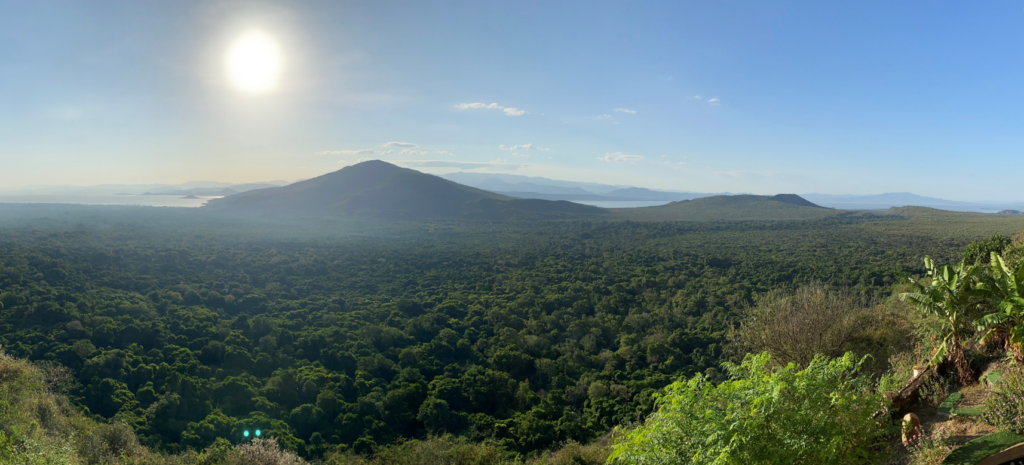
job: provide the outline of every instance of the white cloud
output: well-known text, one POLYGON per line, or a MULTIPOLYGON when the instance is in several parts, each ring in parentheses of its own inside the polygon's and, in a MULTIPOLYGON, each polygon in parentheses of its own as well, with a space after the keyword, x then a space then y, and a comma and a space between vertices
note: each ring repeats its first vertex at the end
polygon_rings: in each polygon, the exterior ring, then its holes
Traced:
POLYGON ((387 155, 394 152, 390 150, 384 151, 380 151, 372 149, 358 149, 356 150, 332 150, 317 152, 317 154, 324 155, 387 155))
POLYGON ((616 152, 612 153, 607 153, 602 157, 597 157, 598 160, 600 160, 611 163, 629 163, 633 164, 644 159, 644 157, 639 155, 625 154, 621 152, 616 152))
POLYGON ((464 162, 441 160, 397 160, 392 162, 397 164, 410 167, 431 168, 456 168, 470 170, 497 171, 515 171, 532 165, 504 163, 508 161, 500 158, 490 162, 464 162))
POLYGON ((611 117, 611 115, 605 114, 601 114, 603 115, 596 116, 595 119, 610 119, 611 117))
POLYGON ((528 154, 521 154, 517 152, 513 152, 512 155, 515 157, 519 157, 528 158, 531 156, 528 154))
POLYGON ((526 144, 509 146, 499 145, 499 149, 504 150, 526 150, 545 151, 549 151, 549 148, 542 148, 532 144, 531 142, 526 144))
POLYGON ((455 156, 452 152, 440 150, 436 150, 435 153, 442 155, 455 156))
POLYGON ((336 163, 338 164, 342 164, 348 166, 368 161, 374 160, 376 159, 370 158, 361 158, 353 162, 352 162, 344 160, 340 160, 336 163))
POLYGON ((456 104, 455 108, 463 110, 468 109, 499 109, 509 116, 520 116, 527 113, 525 110, 520 110, 513 107, 506 107, 493 103, 487 104, 476 102, 478 103, 464 103, 456 104))
POLYGON ((491 161, 490 163, 493 164, 502 164, 507 163, 508 160, 507 159, 503 159, 499 157, 499 158, 496 159, 491 161))
POLYGON ((708 103, 712 105, 718 105, 719 103, 719 99, 716 97, 715 97, 708 100, 708 103))
POLYGON ((400 152, 401 155, 407 155, 420 156, 425 155, 429 152, 423 150, 405 149, 400 152))
POLYGON ((389 142, 382 145, 385 147, 393 147, 412 148, 416 148, 420 147, 417 144, 404 142, 389 142))
POLYGON ((505 108, 495 103, 488 104, 480 103, 461 103, 454 106, 458 109, 500 109, 505 108))
POLYGON ((618 112, 620 112, 628 114, 635 114, 638 113, 634 110, 627 109, 623 108, 617 108, 613 111, 618 112))
POLYGON ((661 158, 667 158, 668 156, 667 154, 663 154, 662 153, 661 158))
POLYGON ((692 98, 695 100, 699 100, 703 98, 699 95, 694 95, 692 98))

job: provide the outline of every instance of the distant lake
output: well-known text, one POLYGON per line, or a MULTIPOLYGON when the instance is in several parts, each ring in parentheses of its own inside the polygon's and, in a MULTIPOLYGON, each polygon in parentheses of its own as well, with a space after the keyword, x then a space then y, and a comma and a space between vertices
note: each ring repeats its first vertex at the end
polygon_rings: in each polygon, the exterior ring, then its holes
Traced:
POLYGON ((96 194, 49 194, 27 195, 12 195, 0 194, 0 203, 23 203, 66 204, 104 205, 143 206, 162 207, 199 207, 205 204, 209 199, 221 198, 218 196, 205 196, 192 199, 185 199, 180 195, 118 195, 96 194))
POLYGON ((591 201, 580 200, 572 202, 576 203, 600 207, 603 208, 630 208, 656 206, 664 205, 670 203, 670 201, 591 201))

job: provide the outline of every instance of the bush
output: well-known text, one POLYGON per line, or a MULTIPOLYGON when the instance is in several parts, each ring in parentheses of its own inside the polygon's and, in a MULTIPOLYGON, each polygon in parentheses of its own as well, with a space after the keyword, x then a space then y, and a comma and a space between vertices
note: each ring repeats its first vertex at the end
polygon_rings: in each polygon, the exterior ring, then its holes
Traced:
POLYGON ((770 368, 770 354, 747 355, 741 365, 725 364, 731 379, 716 386, 700 374, 686 382, 674 382, 657 401, 658 408, 643 425, 622 435, 614 446, 610 463, 635 464, 765 464, 788 463, 839 464, 866 462, 874 458, 876 448, 890 431, 877 425, 873 416, 882 401, 881 395, 871 392, 871 379, 859 374, 861 363, 852 353, 833 359, 817 356, 802 371, 793 364, 774 369, 770 368))
POLYGON ((566 443, 557 451, 543 454, 536 458, 527 462, 527 465, 601 465, 606 463, 611 452, 612 434, 603 435, 598 441, 585 445, 572 441, 566 443))
POLYGON ((748 309, 741 325, 731 336, 735 351, 742 354, 768 352, 777 364, 795 363, 798 367, 806 367, 815 356, 821 354, 831 357, 838 357, 851 351, 860 356, 871 354, 873 358, 865 362, 864 371, 877 375, 887 371, 890 356, 908 350, 914 329, 906 305, 896 302, 885 305, 865 305, 859 297, 847 291, 831 289, 819 284, 812 284, 790 292, 779 290, 771 291, 758 299, 756 305, 748 309))
POLYGON ((985 402, 986 411, 981 416, 983 421, 1004 431, 1008 431, 1018 434, 1024 434, 1024 369, 1018 366, 1007 366, 996 387, 990 391, 989 395, 985 402))
POLYGON ((450 436, 445 436, 426 440, 413 440, 382 448, 371 459, 349 453, 328 454, 324 461, 330 465, 425 465, 440 464, 463 465, 498 465, 512 462, 512 455, 493 445, 471 443, 464 439, 450 436))
POLYGON ((227 462, 233 464, 260 465, 301 465, 307 462, 286 451, 281 450, 276 439, 272 438, 267 439, 255 439, 248 443, 241 444, 235 448, 235 460, 230 460, 227 462))

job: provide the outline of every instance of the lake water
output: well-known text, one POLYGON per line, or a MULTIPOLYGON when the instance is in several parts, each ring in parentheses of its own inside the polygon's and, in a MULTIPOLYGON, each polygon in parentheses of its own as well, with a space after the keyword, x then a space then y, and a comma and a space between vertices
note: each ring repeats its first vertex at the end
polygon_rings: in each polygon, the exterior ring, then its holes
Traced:
POLYGON ((27 195, 12 195, 0 194, 0 203, 13 203, 70 204, 103 205, 146 206, 161 207, 199 207, 205 204, 210 199, 221 198, 216 196, 205 196, 192 199, 186 199, 176 195, 117 195, 95 194, 49 194, 27 195))
POLYGON ((588 201, 578 200, 572 202, 576 203, 600 207, 603 208, 629 208, 644 207, 665 205, 671 202, 668 201, 588 201))

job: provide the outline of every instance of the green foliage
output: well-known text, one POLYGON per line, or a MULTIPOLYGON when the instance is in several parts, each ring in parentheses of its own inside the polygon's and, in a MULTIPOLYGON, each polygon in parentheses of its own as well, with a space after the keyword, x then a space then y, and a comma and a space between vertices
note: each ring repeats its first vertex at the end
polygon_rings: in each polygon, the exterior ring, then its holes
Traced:
POLYGON ((1002 257, 992 251, 990 261, 990 271, 983 284, 998 311, 982 316, 978 321, 978 331, 990 331, 990 335, 1005 335, 1009 337, 1009 342, 1019 348, 1024 341, 1024 262, 1019 263, 1013 270, 1002 257))
POLYGON ((0 344, 17 356, 60 363, 73 370, 78 385, 68 388, 73 402, 95 416, 129 426, 146 448, 176 453, 242 442, 242 430, 259 426, 284 448, 314 457, 341 450, 377 453, 405 440, 448 434, 490 444, 523 457, 564 444, 588 444, 616 426, 638 420, 654 409, 651 395, 677 379, 702 373, 719 381, 727 330, 756 297, 779 287, 793 288, 814 281, 847 288, 865 298, 886 296, 893 271, 915 273, 924 254, 952 260, 970 240, 1012 223, 986 222, 950 232, 950 223, 917 223, 896 217, 840 215, 818 220, 685 223, 591 222, 495 223, 481 222, 349 223, 321 220, 281 223, 213 218, 200 212, 148 209, 0 206, 0 344))
POLYGON ((936 364, 944 360, 948 356, 956 366, 962 384, 968 384, 973 378, 964 353, 962 338, 969 333, 969 323, 977 310, 980 300, 986 294, 978 285, 979 267, 961 262, 957 267, 944 266, 938 267, 928 256, 924 260, 930 282, 927 286, 913 279, 908 279, 907 283, 914 287, 915 292, 905 292, 898 295, 901 300, 908 301, 921 311, 936 317, 943 323, 942 343, 937 347, 931 363, 936 364))
POLYGON ((0 353, 0 463, 22 465, 83 464, 190 465, 300 465, 307 463, 291 453, 280 449, 275 440, 257 441, 234 446, 221 438, 203 452, 188 451, 179 455, 166 455, 155 453, 140 445, 133 430, 126 424, 119 422, 99 422, 85 416, 71 405, 59 390, 66 385, 65 372, 52 364, 34 364, 0 353))
POLYGON ((624 434, 614 447, 610 463, 649 464, 764 464, 797 463, 833 464, 859 463, 871 460, 885 432, 873 418, 882 397, 871 392, 872 381, 858 372, 862 362, 851 353, 836 359, 817 357, 802 371, 792 364, 775 369, 769 368, 770 356, 766 354, 749 355, 741 365, 724 365, 731 378, 717 386, 699 374, 688 381, 673 383, 657 401, 658 410, 641 426, 624 434))
POLYGON ((982 240, 976 240, 967 246, 962 255, 962 261, 967 264, 982 265, 988 264, 993 255, 1000 255, 1011 246, 1012 241, 1009 237, 997 233, 988 239, 982 240))
POLYGON ((1008 366, 1003 373, 998 384, 991 391, 985 402, 986 411, 981 415, 983 421, 1000 429, 1018 434, 1024 434, 1024 422, 1020 421, 1024 418, 1024 368, 1017 366, 1008 366))

